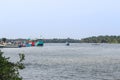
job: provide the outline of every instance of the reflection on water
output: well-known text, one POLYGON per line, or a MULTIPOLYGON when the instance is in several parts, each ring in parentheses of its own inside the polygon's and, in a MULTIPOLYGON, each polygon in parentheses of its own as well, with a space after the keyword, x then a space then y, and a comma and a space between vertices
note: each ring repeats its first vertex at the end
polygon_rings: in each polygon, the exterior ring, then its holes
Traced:
POLYGON ((97 45, 89 44, 72 44, 69 46, 65 46, 65 44, 45 44, 45 46, 43 47, 38 47, 20 48, 14 48, 8 49, 10 48, 2 49, 5 53, 4 55, 10 57, 11 57, 11 61, 15 61, 19 58, 18 55, 20 52, 25 53, 25 58, 26 58, 24 63, 25 63, 26 68, 20 72, 23 77, 23 80, 120 80, 120 75, 119 77, 120 71, 120 45, 118 44, 101 44, 97 45))

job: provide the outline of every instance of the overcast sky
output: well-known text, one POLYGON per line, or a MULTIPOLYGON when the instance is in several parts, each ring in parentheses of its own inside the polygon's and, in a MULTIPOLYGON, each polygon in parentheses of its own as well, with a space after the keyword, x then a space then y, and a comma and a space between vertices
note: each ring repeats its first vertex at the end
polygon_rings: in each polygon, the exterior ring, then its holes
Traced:
POLYGON ((120 35, 120 0, 0 0, 0 39, 1 37, 14 38, 41 38, 39 37, 46 38, 69 38, 67 37, 78 39, 87 37, 91 36, 106 35, 120 35))

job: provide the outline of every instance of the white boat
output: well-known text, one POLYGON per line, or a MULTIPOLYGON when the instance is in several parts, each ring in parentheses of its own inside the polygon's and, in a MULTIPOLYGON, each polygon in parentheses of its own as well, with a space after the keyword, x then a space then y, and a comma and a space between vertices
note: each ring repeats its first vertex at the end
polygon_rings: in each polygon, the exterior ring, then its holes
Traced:
POLYGON ((12 44, 0 44, 0 48, 18 48, 18 45, 12 44))
POLYGON ((6 46, 1 44, 0 43, 0 48, 4 48, 6 46))
POLYGON ((19 46, 14 44, 8 44, 3 47, 5 48, 19 48, 19 46))

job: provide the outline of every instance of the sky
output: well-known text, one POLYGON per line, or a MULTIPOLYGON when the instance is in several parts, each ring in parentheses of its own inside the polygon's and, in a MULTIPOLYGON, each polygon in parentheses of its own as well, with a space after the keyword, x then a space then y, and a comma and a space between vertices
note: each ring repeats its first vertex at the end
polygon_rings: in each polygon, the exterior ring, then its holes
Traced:
POLYGON ((69 38, 79 39, 88 37, 92 36, 107 35, 120 35, 120 0, 0 0, 0 38, 4 37, 9 38, 66 38, 70 37, 69 38))

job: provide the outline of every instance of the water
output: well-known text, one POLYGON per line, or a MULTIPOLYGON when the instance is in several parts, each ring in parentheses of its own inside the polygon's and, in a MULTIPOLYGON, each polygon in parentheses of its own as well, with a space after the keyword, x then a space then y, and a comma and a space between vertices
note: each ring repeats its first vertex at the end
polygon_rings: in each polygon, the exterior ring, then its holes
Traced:
POLYGON ((37 47, 19 48, 5 48, 1 50, 4 51, 4 55, 7 57, 11 57, 10 61, 18 61, 19 57, 18 54, 21 53, 25 53, 25 60, 24 62, 26 67, 24 70, 20 71, 20 73, 23 78, 23 80, 120 80, 120 44, 86 44, 82 43, 76 44, 70 44, 70 46, 65 46, 65 44, 54 44, 50 43, 52 44, 45 44, 45 46, 41 47, 37 47))

